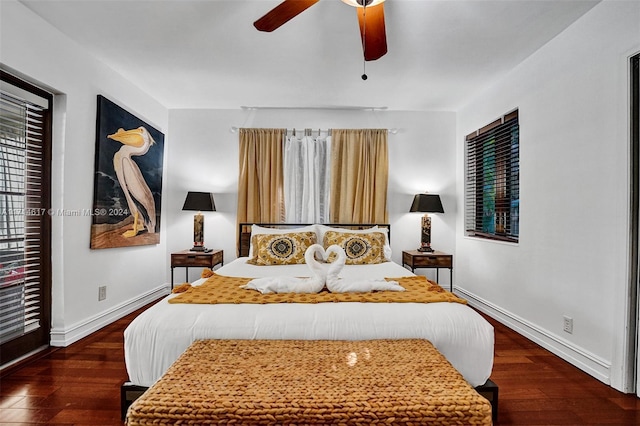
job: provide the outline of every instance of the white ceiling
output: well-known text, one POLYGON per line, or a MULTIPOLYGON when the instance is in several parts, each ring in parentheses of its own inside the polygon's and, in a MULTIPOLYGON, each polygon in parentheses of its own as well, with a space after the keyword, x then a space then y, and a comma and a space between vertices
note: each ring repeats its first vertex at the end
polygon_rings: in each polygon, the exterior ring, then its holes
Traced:
POLYGON ((456 110, 473 94, 495 81, 569 26, 598 2, 586 0, 386 0, 385 7, 388 53, 379 60, 366 63, 367 81, 361 80, 364 64, 355 9, 338 0, 322 0, 272 33, 259 32, 251 24, 281 1, 279 0, 20 0, 29 8, 168 108, 237 108, 241 106, 303 107, 342 106, 387 107, 394 110, 456 110))

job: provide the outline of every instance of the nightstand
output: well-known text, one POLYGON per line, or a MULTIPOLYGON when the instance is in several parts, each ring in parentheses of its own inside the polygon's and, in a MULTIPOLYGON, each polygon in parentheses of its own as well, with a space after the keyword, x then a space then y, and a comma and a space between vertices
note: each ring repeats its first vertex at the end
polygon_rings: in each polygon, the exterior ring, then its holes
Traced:
POLYGON ((186 250, 174 253, 171 254, 171 287, 173 290, 174 278, 174 267, 183 267, 186 269, 185 276, 185 281, 188 281, 188 267, 206 267, 213 269, 215 265, 223 264, 223 250, 217 249, 213 249, 212 251, 206 252, 201 252, 186 250))
POLYGON ((450 292, 453 288, 453 256, 449 254, 437 251, 429 252, 421 252, 417 250, 411 250, 409 251, 403 251, 402 256, 403 266, 409 266, 413 273, 416 268, 436 268, 436 281, 439 281, 439 269, 442 268, 450 269, 450 292))

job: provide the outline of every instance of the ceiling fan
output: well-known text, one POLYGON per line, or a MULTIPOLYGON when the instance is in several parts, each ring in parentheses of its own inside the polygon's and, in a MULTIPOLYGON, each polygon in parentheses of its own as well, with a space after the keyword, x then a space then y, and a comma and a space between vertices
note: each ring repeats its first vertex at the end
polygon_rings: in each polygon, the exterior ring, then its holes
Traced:
MULTIPOLYGON (((384 0, 341 0, 347 4, 356 7, 359 23, 364 56, 365 61, 372 61, 378 59, 387 53, 384 13, 384 0)), ((254 23, 255 28, 261 31, 269 32, 273 31, 319 1, 320 0, 285 0, 256 21, 254 23)))

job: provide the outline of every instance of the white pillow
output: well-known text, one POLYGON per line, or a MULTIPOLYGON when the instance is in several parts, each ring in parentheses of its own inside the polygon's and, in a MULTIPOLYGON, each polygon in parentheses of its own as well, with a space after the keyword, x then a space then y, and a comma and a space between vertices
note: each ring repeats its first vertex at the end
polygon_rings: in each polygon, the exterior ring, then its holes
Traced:
POLYGON ((370 228, 358 230, 356 229, 341 228, 331 227, 326 225, 320 224, 316 224, 316 232, 318 236, 318 242, 323 245, 324 239, 324 234, 328 231, 333 231, 337 232, 346 233, 364 234, 378 232, 383 233, 385 237, 385 244, 383 248, 384 257, 386 261, 391 261, 392 251, 390 245, 388 234, 388 228, 384 227, 380 227, 376 225, 370 228))
POLYGON ((295 228, 277 228, 263 227, 253 224, 251 228, 251 236, 249 254, 249 258, 253 257, 253 235, 266 234, 272 235, 275 234, 281 234, 299 232, 316 232, 317 236, 317 231, 314 225, 307 226, 295 228))

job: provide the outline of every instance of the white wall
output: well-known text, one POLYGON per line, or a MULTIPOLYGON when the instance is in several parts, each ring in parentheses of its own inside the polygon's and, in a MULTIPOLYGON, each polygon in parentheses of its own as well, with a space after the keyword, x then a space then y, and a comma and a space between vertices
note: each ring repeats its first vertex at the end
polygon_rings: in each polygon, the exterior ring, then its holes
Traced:
MULTIPOLYGON (((169 235, 168 246, 169 251, 183 250, 192 246, 193 212, 182 212, 181 208, 188 190, 211 191, 214 195, 217 211, 205 214, 205 246, 224 249, 225 262, 235 259, 238 168, 238 134, 230 132, 231 126, 242 127, 323 128, 398 128, 398 134, 389 134, 389 218, 392 225, 391 240, 394 261, 401 262, 401 250, 418 248, 420 241, 420 214, 408 213, 414 193, 427 191, 441 194, 446 214, 434 215, 432 243, 435 248, 452 253, 454 249, 456 199, 455 192, 455 114, 451 112, 383 112, 332 110, 268 110, 247 111, 235 110, 170 110, 170 126, 173 143, 168 147, 168 188, 166 209, 169 235)), ((183 269, 176 269, 176 283, 185 279, 183 269)), ((441 274, 442 285, 448 285, 448 274, 441 274)), ((417 270, 422 274, 433 276, 433 270, 417 270)), ((193 270, 189 277, 196 278, 200 271, 193 270)))
MULTIPOLYGON (((94 157, 97 95, 102 94, 167 134, 168 112, 164 107, 97 60, 18 2, 2 0, 0 61, 4 69, 14 71, 36 84, 48 88, 56 94, 54 117, 52 209, 91 209, 93 195, 94 157)), ((166 220, 164 214, 161 223, 161 243, 153 246, 96 250, 89 250, 91 217, 68 217, 53 215, 52 220, 52 267, 53 271, 52 320, 52 345, 66 345, 140 306, 167 291, 166 220), (98 303, 98 289, 99 285, 107 285, 107 299, 98 303)), ((165 147, 171 142, 166 137, 165 147)))
POLYGON ((521 199, 520 204, 520 242, 516 245, 484 241, 463 236, 463 210, 458 211, 456 245, 456 285, 473 303, 603 381, 620 390, 625 388, 623 353, 626 323, 629 189, 628 182, 628 57, 640 50, 640 2, 604 1, 513 70, 509 75, 459 111, 457 128, 458 202, 462 206, 464 190, 464 136, 515 108, 519 108, 520 126, 521 199), (574 322, 573 334, 563 333, 563 314, 572 317, 574 322))

